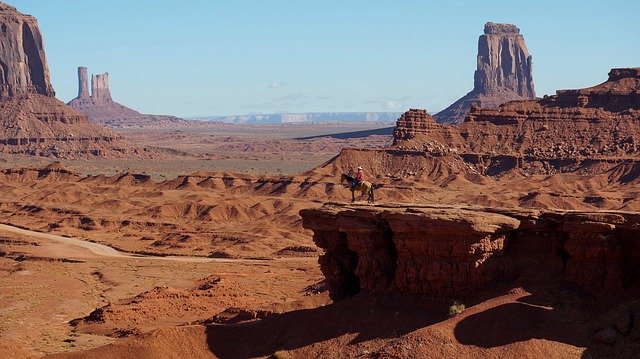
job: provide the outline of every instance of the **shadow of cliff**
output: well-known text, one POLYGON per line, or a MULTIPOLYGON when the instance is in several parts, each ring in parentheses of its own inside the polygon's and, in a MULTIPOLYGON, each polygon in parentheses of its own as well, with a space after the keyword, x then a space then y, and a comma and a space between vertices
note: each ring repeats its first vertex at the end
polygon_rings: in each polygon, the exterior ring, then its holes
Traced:
POLYGON ((611 323, 601 322, 592 298, 568 288, 548 287, 545 288, 526 288, 533 294, 519 299, 515 302, 506 303, 469 316, 461 320, 454 329, 454 335, 460 344, 491 348, 537 339, 562 343, 585 349, 582 355, 582 359, 613 358, 640 358, 640 342, 633 342, 620 333, 615 344, 609 345, 596 342, 593 337, 596 332, 607 327, 613 327, 611 323))
POLYGON ((395 129, 395 126, 391 127, 388 127, 376 129, 368 130, 355 131, 339 133, 319 135, 312 136, 306 137, 294 138, 297 140, 307 140, 323 138, 345 139, 362 138, 368 137, 373 135, 392 136, 395 129))
POLYGON ((314 309, 299 310, 271 316, 259 321, 229 325, 208 325, 207 330, 208 344, 211 351, 219 358, 245 358, 267 356, 281 350, 291 350, 337 338, 340 346, 345 346, 375 339, 397 338, 423 327, 448 319, 447 305, 430 302, 421 296, 412 296, 396 294, 363 294, 352 298, 314 309))

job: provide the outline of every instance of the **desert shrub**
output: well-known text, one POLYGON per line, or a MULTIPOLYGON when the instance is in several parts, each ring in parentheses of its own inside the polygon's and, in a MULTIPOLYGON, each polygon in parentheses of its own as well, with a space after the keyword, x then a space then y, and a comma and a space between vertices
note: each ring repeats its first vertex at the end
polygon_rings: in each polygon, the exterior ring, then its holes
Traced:
POLYGON ((449 316, 452 317, 456 316, 464 312, 466 307, 465 306, 464 304, 457 301, 454 301, 454 304, 449 307, 449 316))
POLYGON ((272 355, 272 359, 292 359, 292 357, 287 351, 281 350, 276 352, 272 355))

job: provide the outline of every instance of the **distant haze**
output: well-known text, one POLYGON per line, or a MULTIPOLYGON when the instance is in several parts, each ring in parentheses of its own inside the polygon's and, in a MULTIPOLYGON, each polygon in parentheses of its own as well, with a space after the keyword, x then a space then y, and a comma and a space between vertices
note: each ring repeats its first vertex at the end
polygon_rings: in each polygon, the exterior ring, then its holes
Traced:
POLYGON ((272 124, 295 123, 341 122, 395 122, 401 114, 400 112, 354 112, 352 113, 297 113, 275 114, 257 114, 233 116, 206 116, 198 117, 197 119, 216 121, 227 123, 246 124, 272 124))

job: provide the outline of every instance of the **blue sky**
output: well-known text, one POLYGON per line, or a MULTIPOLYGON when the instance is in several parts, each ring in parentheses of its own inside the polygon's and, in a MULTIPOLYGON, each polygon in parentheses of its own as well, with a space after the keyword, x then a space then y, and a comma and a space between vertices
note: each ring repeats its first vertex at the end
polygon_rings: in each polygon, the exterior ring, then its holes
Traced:
POLYGON ((534 79, 537 95, 552 94, 558 89, 590 86, 605 81, 610 67, 640 67, 640 0, 497 1, 343 0, 338 1, 274 0, 6 0, 20 11, 37 17, 42 31, 53 84, 59 98, 66 102, 77 95, 77 66, 87 66, 90 73, 109 72, 113 99, 144 113, 192 116, 282 112, 403 111, 411 107, 424 108, 431 112, 441 110, 472 89, 478 40, 486 21, 513 23, 520 28, 534 61, 534 79))

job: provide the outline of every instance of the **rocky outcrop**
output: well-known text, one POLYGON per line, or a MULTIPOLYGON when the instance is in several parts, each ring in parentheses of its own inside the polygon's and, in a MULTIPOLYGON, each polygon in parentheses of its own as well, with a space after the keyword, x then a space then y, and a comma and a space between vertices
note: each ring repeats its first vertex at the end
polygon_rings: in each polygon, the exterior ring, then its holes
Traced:
POLYGON ((54 91, 51 85, 41 34, 35 18, 20 13, 13 7, 0 3, 0 152, 9 153, 61 157, 105 156, 109 157, 124 156, 135 153, 136 149, 114 133, 92 123, 83 115, 54 98, 54 91))
POLYGON ((519 101, 506 104, 496 109, 473 109, 467 120, 460 128, 460 132, 469 144, 472 151, 478 153, 501 153, 541 159, 561 158, 566 159, 640 159, 640 127, 636 121, 640 116, 640 69, 612 69, 606 82, 591 88, 559 91, 553 96, 547 96, 537 101, 519 101))
POLYGON ((474 89, 463 97, 447 108, 434 116, 438 123, 453 124, 458 124, 462 123, 473 103, 482 108, 494 108, 509 101, 535 98, 532 65, 532 57, 529 53, 523 37, 516 26, 509 24, 498 24, 489 22, 485 25, 484 34, 480 36, 478 44, 477 69, 474 76, 474 89))
POLYGON ((189 121, 172 116, 142 114, 113 100, 111 94, 109 86, 109 73, 92 75, 91 86, 91 95, 88 94, 87 73, 87 67, 78 67, 78 79, 79 87, 78 96, 68 103, 69 106, 83 113, 96 123, 109 127, 149 127, 197 124, 197 121, 189 121))
POLYGON ((550 283, 556 280, 570 283, 593 295, 603 298, 623 294, 637 294, 640 290, 640 214, 627 212, 563 212, 465 208, 455 207, 397 206, 349 206, 330 204, 318 209, 307 209, 300 212, 305 228, 313 230, 315 243, 326 252, 318 259, 334 299, 342 299, 363 291, 395 291, 405 293, 423 294, 448 301, 454 298, 472 299, 481 290, 497 285, 508 285, 517 279, 520 286, 532 281, 550 283))
POLYGON ((30 94, 38 94, 49 97, 54 97, 55 93, 50 81, 49 70, 47 65, 42 37, 36 19, 31 16, 20 13, 13 7, 0 2, 0 100, 30 94))
POLYGON ((442 144, 447 144, 447 148, 455 148, 463 146, 463 141, 459 134, 458 130, 449 126, 444 126, 437 124, 434 118, 428 114, 426 110, 420 109, 411 109, 400 116, 398 120, 393 134, 394 138, 394 145, 410 143, 412 139, 418 137, 422 139, 430 138, 430 141, 420 143, 420 148, 435 149, 435 147, 443 148, 442 144))
POLYGON ((69 107, 55 98, 32 94, 26 97, 11 98, 0 102, 0 153, 23 154, 62 158, 89 157, 123 157, 142 154, 141 150, 123 140, 120 136, 89 121, 84 115, 69 107))
POLYGON ((411 150, 431 153, 454 152, 478 173, 493 176, 515 169, 527 174, 548 174, 579 171, 586 173, 600 173, 611 169, 622 161, 632 164, 640 161, 640 127, 637 121, 640 116, 640 68, 612 69, 606 82, 589 88, 557 91, 556 95, 536 100, 510 102, 495 109, 484 109, 474 106, 463 124, 456 126, 447 126, 434 123, 433 118, 423 110, 410 110, 399 119, 394 134, 394 149, 399 150, 411 150))

